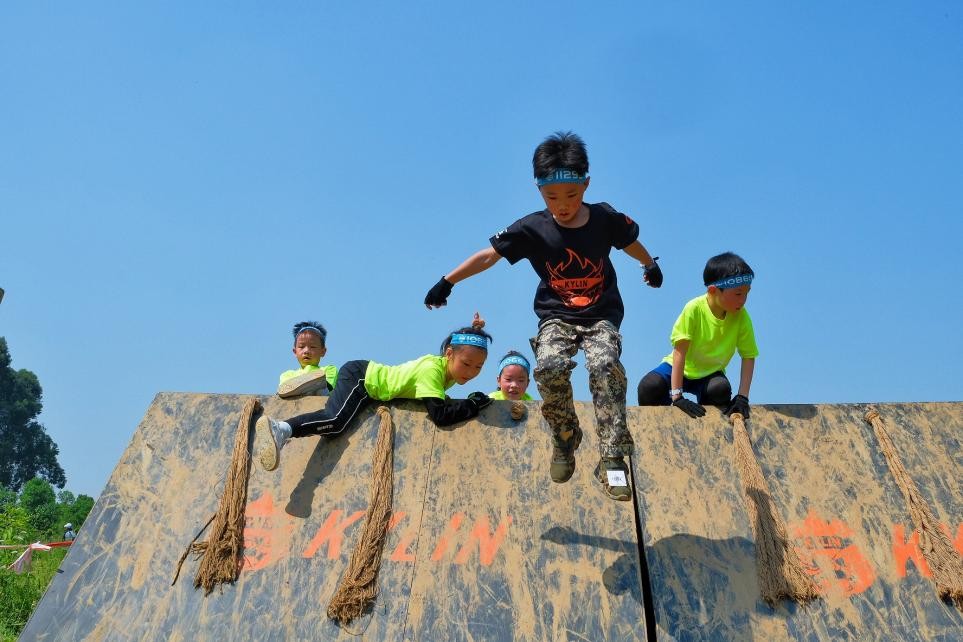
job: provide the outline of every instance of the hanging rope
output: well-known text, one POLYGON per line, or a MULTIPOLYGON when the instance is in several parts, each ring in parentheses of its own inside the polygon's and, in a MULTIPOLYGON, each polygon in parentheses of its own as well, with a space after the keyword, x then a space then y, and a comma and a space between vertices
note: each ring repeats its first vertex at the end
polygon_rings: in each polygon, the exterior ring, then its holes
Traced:
POLYGON ((377 593, 377 580, 391 512, 393 487, 393 444, 394 432, 389 410, 383 406, 377 410, 381 420, 372 466, 372 480, 369 506, 362 529, 346 571, 327 608, 327 616, 344 626, 361 615, 368 604, 373 601, 377 593))
POLYGON ((194 581, 194 588, 204 587, 205 595, 210 594, 217 585, 236 582, 242 565, 244 548, 243 535, 247 497, 247 485, 250 467, 249 437, 251 422, 254 416, 262 407, 257 398, 251 398, 245 402, 237 428, 230 468, 227 475, 217 511, 208 523, 213 523, 208 539, 199 543, 195 542, 207 525, 195 537, 179 560, 172 585, 177 581, 181 566, 189 553, 193 553, 200 562, 194 581))
POLYGON ((939 595, 942 600, 952 603, 963 612, 963 560, 955 550, 947 535, 940 528, 931 510, 921 495, 917 486, 908 473, 878 411, 872 409, 865 414, 865 420, 872 425, 881 451, 886 460, 892 476, 904 497, 910 514, 917 531, 920 551, 930 569, 939 595))
POLYGON ((786 527, 774 508, 772 497, 759 464, 754 455, 743 416, 734 412, 730 417, 733 429, 736 465, 740 472, 750 522, 754 533, 757 561, 757 573, 762 599, 773 608, 782 598, 804 603, 819 597, 816 585, 807 573, 795 552, 789 545, 786 527))

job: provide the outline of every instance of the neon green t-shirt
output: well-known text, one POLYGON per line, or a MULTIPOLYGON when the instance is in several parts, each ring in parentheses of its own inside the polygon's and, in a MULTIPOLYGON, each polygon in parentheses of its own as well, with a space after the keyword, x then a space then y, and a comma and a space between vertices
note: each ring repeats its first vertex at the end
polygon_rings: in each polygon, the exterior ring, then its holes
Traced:
POLYGON ((337 378, 337 367, 333 365, 306 365, 299 369, 295 370, 289 370, 280 374, 280 384, 292 378, 320 370, 324 370, 329 389, 334 389, 337 378))
POLYGON ((407 399, 440 398, 444 400, 446 390, 454 385, 454 380, 446 380, 448 357, 426 355, 417 359, 395 366, 389 366, 371 361, 366 369, 365 378, 365 388, 371 398, 384 401, 398 398, 407 399))
MULTIPOLYGON (((724 319, 717 319, 709 307, 706 294, 688 301, 672 328, 670 341, 673 346, 680 340, 689 340, 690 344, 686 354, 684 376, 689 379, 698 379, 719 371, 723 372, 737 350, 742 358, 755 358, 759 354, 750 317, 745 307, 734 313, 727 313, 724 319)), ((662 362, 672 364, 672 352, 662 362)))
MULTIPOLYGON (((491 399, 496 400, 506 400, 508 399, 504 393, 500 390, 488 394, 491 399)), ((534 400, 527 392, 523 394, 521 400, 523 401, 534 400)))

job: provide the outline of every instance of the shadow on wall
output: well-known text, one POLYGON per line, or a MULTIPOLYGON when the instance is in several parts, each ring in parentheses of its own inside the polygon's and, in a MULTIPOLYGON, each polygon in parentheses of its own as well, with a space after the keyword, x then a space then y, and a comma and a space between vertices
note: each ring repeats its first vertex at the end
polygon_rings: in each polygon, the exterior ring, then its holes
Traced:
POLYGON ((750 617, 755 611, 769 616, 780 612, 771 610, 760 598, 755 563, 755 550, 752 540, 740 537, 717 540, 689 534, 677 534, 660 540, 646 550, 649 565, 656 624, 661 636, 667 634, 671 640, 685 641, 708 640, 754 640, 750 617))
POLYGON ((773 412, 790 418, 801 419, 811 419, 815 417, 818 411, 816 405, 806 404, 793 404, 771 405, 766 404, 765 408, 773 412))
MULTIPOLYGON (((349 431, 333 437, 321 437, 317 443, 306 465, 301 479, 292 491, 285 510, 291 516, 301 518, 308 518, 312 513, 312 507, 315 493, 324 480, 336 467, 349 442, 348 436, 349 431)), ((364 422, 358 421, 355 425, 364 422)))
POLYGON ((540 539, 564 546, 578 545, 595 547, 622 553, 612 565, 602 571, 601 576, 602 584, 610 594, 621 595, 628 592, 636 603, 642 604, 642 590, 640 584, 640 574, 637 543, 617 539, 579 533, 568 527, 553 527, 542 533, 540 539))

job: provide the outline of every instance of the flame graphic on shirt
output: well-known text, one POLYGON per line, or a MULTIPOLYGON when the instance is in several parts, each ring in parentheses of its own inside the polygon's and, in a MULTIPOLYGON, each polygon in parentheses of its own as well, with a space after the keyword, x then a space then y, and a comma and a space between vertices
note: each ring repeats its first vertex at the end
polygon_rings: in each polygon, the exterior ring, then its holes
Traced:
POLYGON ((603 267, 603 262, 601 258, 595 263, 588 259, 581 257, 571 249, 566 248, 567 259, 553 266, 550 262, 546 262, 546 269, 550 277, 549 285, 556 293, 567 307, 574 308, 582 308, 593 304, 598 300, 602 292, 604 284, 603 267))

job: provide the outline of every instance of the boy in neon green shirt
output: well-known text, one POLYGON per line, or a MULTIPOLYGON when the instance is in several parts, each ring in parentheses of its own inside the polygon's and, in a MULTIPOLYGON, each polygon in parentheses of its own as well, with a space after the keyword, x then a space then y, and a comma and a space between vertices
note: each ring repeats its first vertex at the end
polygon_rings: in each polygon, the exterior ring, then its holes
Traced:
POLYGON ((702 404, 726 406, 725 415, 736 412, 749 417, 749 392, 758 351, 750 316, 744 306, 755 274, 742 258, 729 251, 709 259, 703 273, 707 293, 688 301, 674 325, 670 338, 673 348, 660 365, 645 375, 638 385, 638 405, 674 405, 693 418, 703 417, 706 411, 702 404), (725 368, 737 350, 742 360, 738 394, 730 401, 731 385, 725 374, 725 368), (684 391, 696 396, 696 403, 683 396, 684 391))
POLYGON ((319 365, 320 360, 326 355, 326 329, 319 323, 312 321, 303 321, 294 325, 292 332, 294 336, 294 344, 292 351, 300 365, 299 369, 281 372, 277 394, 282 398, 291 398, 308 395, 325 394, 334 388, 337 377, 337 368, 333 365, 319 365))

